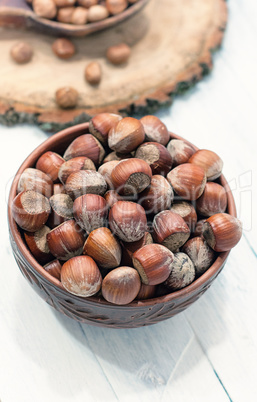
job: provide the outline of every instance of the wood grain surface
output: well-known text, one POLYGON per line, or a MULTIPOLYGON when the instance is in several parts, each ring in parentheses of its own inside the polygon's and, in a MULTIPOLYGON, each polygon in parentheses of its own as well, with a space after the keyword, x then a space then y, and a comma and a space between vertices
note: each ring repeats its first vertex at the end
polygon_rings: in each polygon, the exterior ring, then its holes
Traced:
POLYGON ((81 122, 100 111, 108 111, 130 113, 151 112, 163 105, 170 104, 175 94, 183 92, 202 78, 212 67, 212 58, 211 51, 221 44, 227 18, 227 8, 224 0, 151 0, 143 12, 115 28, 93 36, 74 40, 77 51, 77 55, 68 61, 58 60, 51 51, 52 37, 40 35, 33 35, 28 31, 1 30, 0 41, 2 56, 0 67, 0 121, 7 124, 26 121, 38 123, 42 128, 52 131, 68 126, 75 122, 81 122), (132 46, 132 54, 128 64, 118 67, 113 66, 104 59, 107 46, 124 42, 132 46), (80 93, 78 106, 75 110, 63 111, 56 106, 54 93, 57 89, 66 85, 75 87, 80 93), (18 67, 9 57, 10 48, 18 39, 28 41, 35 48, 35 54, 31 63, 18 67), (102 81, 98 87, 92 87, 84 81, 84 70, 87 62, 98 59, 102 67, 103 75, 102 81))

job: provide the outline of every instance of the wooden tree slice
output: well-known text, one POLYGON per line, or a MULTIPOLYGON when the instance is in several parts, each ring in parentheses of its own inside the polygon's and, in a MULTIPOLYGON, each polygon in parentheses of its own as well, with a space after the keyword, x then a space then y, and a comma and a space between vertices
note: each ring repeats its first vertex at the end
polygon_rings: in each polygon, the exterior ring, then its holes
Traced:
POLYGON ((0 31, 1 60, 0 67, 0 122, 11 125, 19 122, 32 122, 49 131, 55 131, 73 124, 88 120, 92 115, 104 111, 120 112, 125 114, 142 113, 151 113, 161 106, 170 104, 174 95, 182 92, 201 79, 212 67, 211 51, 221 44, 227 19, 227 8, 224 0, 151 0, 142 13, 138 14, 121 25, 106 31, 81 39, 73 39, 77 49, 77 55, 68 61, 60 60, 53 55, 51 47, 54 38, 29 31, 5 30, 0 31), (107 47, 124 41, 132 47, 132 55, 127 65, 116 67, 106 61, 105 54, 107 47), (80 95, 78 107, 73 110, 62 110, 55 105, 55 91, 62 86, 71 86, 77 89, 80 95), (16 65, 9 56, 10 48, 18 40, 26 40, 34 47, 35 53, 33 61, 26 65, 16 65), (84 81, 84 67, 92 60, 98 60, 102 66, 103 77, 99 87, 92 87, 84 81))

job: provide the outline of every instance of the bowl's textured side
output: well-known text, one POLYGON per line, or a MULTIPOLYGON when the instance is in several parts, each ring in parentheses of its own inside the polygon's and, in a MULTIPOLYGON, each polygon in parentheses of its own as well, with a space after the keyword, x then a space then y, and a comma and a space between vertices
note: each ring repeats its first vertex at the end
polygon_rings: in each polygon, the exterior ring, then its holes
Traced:
MULTIPOLYGON (((59 281, 51 276, 34 258, 27 248, 21 233, 12 216, 11 207, 12 201, 16 195, 19 176, 27 167, 33 167, 40 155, 50 150, 62 153, 73 139, 80 135, 88 132, 88 123, 84 123, 64 130, 51 137, 33 151, 23 163, 17 173, 11 187, 8 206, 8 216, 10 239, 11 245, 15 259, 23 275, 31 285, 38 295, 58 311, 69 317, 81 322, 103 327, 118 328, 132 328, 154 324, 171 317, 183 311, 199 298, 209 287, 224 267, 229 252, 220 253, 211 267, 200 277, 188 286, 180 290, 170 294, 143 301, 137 300, 125 306, 114 305, 97 296, 86 298, 77 297, 67 292, 59 281)), ((233 197, 225 178, 221 175, 220 182, 226 188, 228 196, 228 212, 236 217, 236 210, 233 197)), ((182 139, 180 137, 172 134, 172 138, 182 139)))

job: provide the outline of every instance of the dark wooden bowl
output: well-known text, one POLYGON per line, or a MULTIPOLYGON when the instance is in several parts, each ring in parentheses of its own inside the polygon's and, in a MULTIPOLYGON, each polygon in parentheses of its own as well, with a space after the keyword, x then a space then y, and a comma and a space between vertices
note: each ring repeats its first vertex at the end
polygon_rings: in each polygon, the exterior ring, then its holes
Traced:
MULTIPOLYGON (((46 272, 40 264, 36 261, 27 248, 22 238, 22 236, 12 216, 11 207, 12 202, 17 192, 17 186, 20 174, 28 167, 34 167, 37 160, 43 153, 50 150, 58 152, 62 154, 70 142, 80 135, 88 132, 88 123, 84 123, 79 125, 69 128, 58 133, 49 138, 33 151, 23 163, 17 173, 12 184, 9 197, 8 210, 8 215, 10 238, 13 253, 20 270, 36 292, 48 303, 58 311, 76 320, 90 324, 99 326, 115 328, 130 328, 150 325, 169 318, 184 310, 200 297, 210 286, 221 271, 227 259, 229 252, 220 253, 211 267, 200 277, 190 285, 183 289, 167 295, 142 301, 134 301, 128 305, 124 306, 113 305, 99 297, 82 298, 73 295, 67 292, 59 281, 46 272)), ((220 181, 222 185, 226 187, 228 198, 228 211, 231 215, 236 216, 236 210, 233 197, 227 182, 222 175, 220 181)), ((180 137, 172 134, 172 138, 182 139, 180 137)))
POLYGON ((39 30, 42 32, 53 35, 78 36, 85 36, 114 26, 117 24, 122 22, 131 17, 141 10, 150 0, 139 0, 137 3, 133 4, 120 14, 109 17, 106 19, 98 22, 85 24, 86 25, 78 25, 66 24, 56 21, 38 17, 27 3, 25 0, 0 0, 0 26, 5 26, 15 28, 31 28, 39 30))

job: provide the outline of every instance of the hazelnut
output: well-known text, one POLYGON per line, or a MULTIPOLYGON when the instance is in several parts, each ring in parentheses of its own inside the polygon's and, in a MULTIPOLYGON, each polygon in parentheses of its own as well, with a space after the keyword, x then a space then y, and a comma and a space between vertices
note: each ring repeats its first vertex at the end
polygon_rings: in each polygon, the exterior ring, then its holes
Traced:
POLYGON ((144 140, 145 136, 143 127, 139 120, 131 117, 126 117, 121 120, 109 131, 108 140, 108 144, 110 148, 117 152, 122 153, 128 153, 136 149, 144 140))
POLYGON ((242 224, 239 219, 233 216, 226 213, 219 213, 214 215, 213 215, 206 220, 203 227, 203 235, 209 246, 214 250, 218 252, 222 252, 231 250, 238 243, 241 238, 242 234, 242 224))
POLYGON ((53 261, 43 266, 45 267, 42 267, 52 276, 59 280, 60 282, 61 270, 62 267, 61 264, 57 259, 53 261))
POLYGON ((184 201, 180 201, 182 202, 178 202, 174 203, 170 209, 172 212, 176 213, 182 217, 190 229, 191 232, 195 229, 197 222, 197 214, 195 210, 195 209, 191 203, 184 201))
POLYGON ((38 160, 36 165, 36 169, 40 170, 45 173, 51 178, 54 183, 58 181, 58 173, 61 166, 65 161, 60 155, 54 152, 50 151, 44 153, 38 160))
POLYGON ((216 179, 221 175, 223 166, 223 162, 221 159, 215 152, 208 150, 202 149, 204 150, 199 150, 192 155, 188 161, 190 163, 199 166, 204 169, 208 181, 212 181, 216 179))
POLYGON ((47 241, 50 251, 56 258, 64 261, 81 254, 85 240, 85 236, 83 232, 73 219, 66 221, 60 225, 51 230, 47 235, 47 241))
POLYGON ((156 241, 166 247, 173 252, 177 252, 180 247, 187 241, 190 235, 190 231, 189 228, 181 216, 171 211, 162 211, 154 217, 153 226, 154 233, 154 237, 156 241))
POLYGON ((109 13, 114 15, 118 14, 122 12, 126 9, 128 5, 128 1, 126 0, 106 0, 106 6, 109 13))
POLYGON ((106 54, 108 61, 114 65, 118 65, 123 64, 127 62, 131 54, 131 49, 127 44, 123 43, 120 44, 116 45, 115 45, 108 48, 106 54))
POLYGON ((189 256, 194 265, 197 277, 201 275, 211 266, 214 261, 215 257, 215 252, 209 247, 207 243, 203 238, 199 237, 194 237, 186 242, 183 246, 182 251, 189 256))
POLYGON ((178 195, 186 200, 191 200, 191 201, 195 200, 201 196, 204 190, 206 182, 206 178, 205 171, 200 167, 196 165, 190 163, 186 163, 176 167, 169 172, 167 176, 167 179, 172 186, 175 191, 178 195))
POLYGON ((108 211, 107 205, 105 199, 99 195, 93 194, 86 194, 77 198, 74 202, 73 209, 74 217, 79 226, 83 229, 88 233, 98 228, 106 225, 106 222, 108 211))
POLYGON ((68 59, 72 57, 75 53, 75 47, 73 43, 68 39, 64 38, 59 38, 54 41, 52 45, 52 49, 56 56, 57 56, 61 59, 68 59))
POLYGON ((102 161, 104 157, 105 153, 104 149, 101 144, 93 135, 89 134, 85 134, 76 138, 69 146, 66 150, 63 156, 65 160, 68 160, 79 156, 83 156, 87 157, 92 160, 94 164, 99 165, 102 161))
POLYGON ((174 254, 174 259, 171 265, 171 271, 169 276, 163 284, 170 290, 175 291, 183 288, 187 286, 193 282, 195 278, 195 269, 193 263, 190 259, 185 253, 181 252, 174 254))
POLYGON ((94 164, 90 158, 83 156, 79 156, 81 157, 76 157, 64 162, 61 166, 58 173, 58 177, 61 182, 61 183, 65 184, 67 179, 70 175, 70 174, 75 173, 81 170, 91 170, 96 171, 95 165, 94 164))
POLYGON ((46 18, 48 19, 52 19, 56 16, 57 12, 57 8, 55 3, 54 0, 33 0, 32 3, 34 12, 40 17, 46 18))
POLYGON ((65 190, 64 185, 60 183, 56 183, 55 185, 54 183, 53 190, 53 195, 60 194, 65 194, 65 190))
POLYGON ((167 144, 167 149, 170 154, 172 158, 174 167, 175 167, 181 164, 187 163, 191 156, 196 152, 193 146, 182 140, 174 139, 173 139, 167 144))
POLYGON ((123 242, 122 243, 122 264, 128 266, 133 266, 132 257, 135 252, 144 246, 153 243, 153 239, 150 233, 146 232, 145 232, 144 236, 139 240, 135 242, 129 242, 131 243, 123 242))
POLYGON ((140 121, 142 124, 144 128, 145 134, 145 138, 147 142, 156 142, 166 146, 168 142, 170 139, 170 135, 165 124, 157 117, 152 115, 148 115, 141 118, 140 121))
POLYGON ((114 152, 109 153, 105 158, 104 157, 103 163, 106 163, 110 161, 116 160, 120 161, 124 159, 127 159, 132 158, 132 154, 130 153, 126 154, 122 154, 114 152))
POLYGON ((53 259, 53 257, 50 252, 47 242, 46 237, 49 232, 50 232, 50 228, 44 225, 43 227, 35 232, 24 232, 24 235, 26 243, 31 253, 40 264, 45 264, 51 260, 53 259))
POLYGON ((74 10, 71 17, 71 23, 75 25, 83 25, 87 23, 88 15, 88 10, 82 7, 77 6, 74 10))
POLYGON ((107 274, 103 280, 102 287, 102 294, 105 299, 111 303, 119 305, 123 305, 128 304, 133 301, 136 297, 140 289, 141 284, 139 275, 136 270, 130 267, 120 267, 113 270, 107 274))
POLYGON ((15 44, 14 44, 10 52, 12 58, 16 63, 21 64, 25 64, 29 62, 32 59, 33 55, 33 50, 31 46, 27 43, 25 42, 19 42, 15 44))
POLYGON ((119 164, 119 161, 111 161, 106 163, 105 163, 99 167, 98 171, 104 178, 110 189, 114 188, 113 187, 113 185, 111 177, 113 169, 119 164))
POLYGON ((67 193, 74 199, 79 197, 85 194, 94 194, 103 195, 107 189, 107 185, 105 180, 101 174, 97 172, 90 170, 81 170, 71 174, 66 181, 65 185, 65 189, 67 193))
POLYGON ((83 254, 91 256, 99 266, 106 269, 115 268, 119 266, 121 261, 121 247, 119 243, 108 228, 102 227, 92 231, 89 235, 85 243, 83 250, 83 254))
POLYGON ((101 66, 99 62, 93 61, 94 62, 90 62, 86 67, 85 72, 85 78, 88 83, 92 85, 97 85, 100 83, 102 76, 102 70, 101 66))
POLYGON ((141 248, 133 254, 133 264, 139 273, 142 283, 148 285, 156 285, 161 283, 165 281, 168 277, 170 273, 173 260, 173 253, 165 247, 161 245, 157 244, 149 244, 141 248))
POLYGON ((90 7, 98 4, 98 0, 78 0, 78 4, 86 8, 90 8, 90 7))
POLYGON ((118 201, 122 200, 122 197, 114 190, 110 190, 105 193, 104 197, 109 208, 110 208, 118 201))
POLYGON ((21 228, 27 231, 31 232, 35 232, 43 227, 47 220, 49 216, 51 210, 49 202, 47 198, 41 194, 37 192, 29 190, 20 192, 14 199, 12 203, 12 214, 15 221, 21 228))
POLYGON ((69 292, 77 296, 84 297, 89 297, 94 295, 100 290, 102 282, 101 274, 96 264, 92 258, 88 256, 77 256, 64 263, 61 270, 61 281, 65 289, 69 292))
POLYGON ((58 89, 55 94, 56 101, 59 106, 64 109, 73 108, 77 105, 78 99, 78 95, 79 97, 77 90, 71 87, 64 87, 59 89, 58 89))
POLYGON ((37 192, 47 197, 51 197, 53 190, 53 183, 49 176, 43 172, 37 169, 32 168, 28 168, 24 170, 19 179, 17 190, 19 192, 30 190, 36 191, 37 192))
POLYGON ((217 183, 207 182, 203 193, 200 198, 197 199, 196 204, 196 208, 198 213, 204 216, 211 216, 218 213, 224 213, 227 207, 227 196, 225 188, 217 183))
POLYGON ((139 292, 136 298, 138 300, 144 300, 154 298, 156 293, 156 285, 146 285, 142 283, 141 282, 141 287, 139 292))
POLYGON ((152 177, 152 173, 151 169, 148 164, 144 161, 136 158, 131 159, 123 160, 118 163, 114 168, 111 174, 111 180, 114 187, 120 194, 128 195, 140 193, 141 192, 150 185, 152 177))
POLYGON ((75 9, 75 7, 64 7, 59 9, 58 10, 57 15, 57 19, 59 22, 66 23, 70 24, 72 20, 72 16, 75 9))
POLYGON ((88 17, 87 15, 88 22, 96 22, 102 20, 103 20, 109 16, 109 13, 107 9, 104 5, 92 5, 88 10, 88 17))
POLYGON ((150 187, 146 188, 140 195, 140 203, 144 208, 147 212, 156 214, 157 213, 170 208, 173 201, 174 195, 172 188, 167 180, 163 176, 159 175, 153 175, 151 182, 150 187))
POLYGON ((140 240, 144 235, 147 229, 147 221, 145 212, 142 206, 138 204, 128 201, 117 201, 113 206, 110 211, 109 216, 109 224, 112 231, 115 234, 122 240, 126 242, 134 242, 140 240))
POLYGON ((65 194, 57 194, 52 196, 49 200, 51 208, 51 213, 48 220, 48 225, 52 228, 59 225, 65 221, 73 218, 73 201, 69 195, 65 194))
POLYGON ((198 237, 196 236, 202 237, 203 235, 203 228, 204 224, 206 221, 206 219, 202 219, 197 222, 195 227, 192 233, 191 234, 192 237, 198 237))
MULTIPOLYGON (((111 128, 112 128, 123 118, 119 115, 110 113, 100 113, 93 117, 89 122, 89 129, 90 133, 96 137, 102 144, 106 145, 108 141, 108 134, 111 128)), ((118 161, 118 156, 117 159, 118 161)))
POLYGON ((169 153, 166 148, 162 145, 156 142, 146 142, 139 146, 136 152, 135 157, 143 160, 147 162, 151 168, 153 174, 159 174, 166 175, 171 170, 172 164, 172 159, 169 153))

